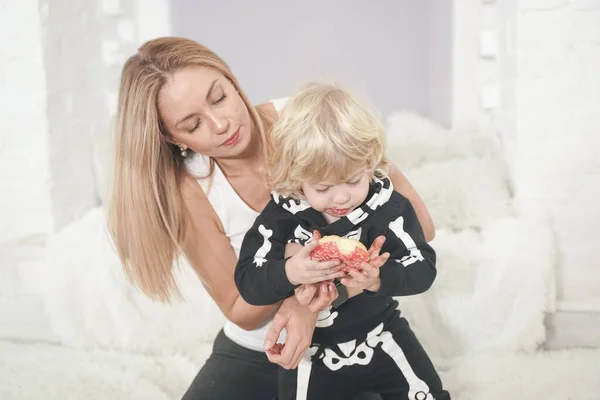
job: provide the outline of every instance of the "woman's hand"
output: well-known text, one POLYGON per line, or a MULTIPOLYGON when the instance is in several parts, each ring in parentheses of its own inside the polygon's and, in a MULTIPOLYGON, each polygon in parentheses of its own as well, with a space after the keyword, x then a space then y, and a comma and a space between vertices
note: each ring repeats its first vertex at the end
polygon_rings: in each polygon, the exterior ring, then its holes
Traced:
POLYGON ((300 304, 298 300, 295 296, 291 296, 284 301, 274 317, 272 325, 266 335, 264 345, 268 359, 272 362, 281 366, 286 369, 295 369, 298 365, 309 346, 311 341, 317 318, 318 313, 312 312, 306 307, 300 304), (287 330, 285 343, 283 346, 276 342, 284 328, 287 330))
POLYGON ((310 258, 311 252, 315 249, 318 244, 318 240, 312 240, 296 253, 295 255, 288 259, 285 265, 285 269, 288 280, 294 285, 303 284, 310 284, 319 282, 328 281, 344 276, 343 270, 344 266, 339 260, 317 261, 310 258))
POLYGON ((337 298, 339 294, 335 285, 333 282, 328 281, 314 284, 308 284, 299 286, 295 291, 295 295, 299 302, 301 304, 308 307, 311 312, 318 312, 327 309, 337 298))

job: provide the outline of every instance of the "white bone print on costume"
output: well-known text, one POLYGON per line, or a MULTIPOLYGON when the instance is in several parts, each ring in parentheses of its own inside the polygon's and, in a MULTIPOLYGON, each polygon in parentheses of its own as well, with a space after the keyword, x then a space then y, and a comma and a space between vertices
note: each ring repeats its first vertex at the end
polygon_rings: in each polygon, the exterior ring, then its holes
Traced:
POLYGON ((303 211, 311 207, 307 204, 309 203, 301 202, 298 204, 292 200, 287 203, 282 205, 282 207, 288 211, 293 214, 295 214, 298 212, 303 211))
POLYGON ((389 181, 389 186, 386 188, 383 181, 376 178, 375 181, 381 185, 381 189, 379 193, 375 196, 368 200, 367 206, 373 210, 375 210, 384 204, 389 200, 392 195, 394 191, 393 185, 389 181))
POLYGON ((262 246, 259 248, 254 257, 254 262, 256 265, 256 267, 262 267, 265 262, 267 261, 266 256, 271 249, 272 245, 269 239, 273 236, 273 231, 268 229, 263 225, 261 224, 258 229, 259 233, 263 236, 264 241, 262 246))
POLYGON ((275 203, 281 205, 284 209, 293 214, 311 208, 310 204, 304 200, 297 200, 290 197, 284 198, 278 194, 274 191, 272 191, 272 197, 275 203))
POLYGON ((357 230, 353 231, 351 231, 343 237, 357 240, 360 240, 362 233, 362 228, 358 228, 357 230))
POLYGON ((336 371, 345 366, 360 365, 367 365, 371 362, 374 352, 373 348, 369 347, 366 341, 356 346, 356 341, 353 340, 348 342, 337 344, 338 347, 346 357, 344 359, 331 349, 327 348, 324 349, 324 355, 322 358, 324 364, 332 371, 336 371))
POLYGON ((366 212, 361 208, 357 208, 349 214, 347 216, 348 220, 354 224, 355 225, 356 225, 365 220, 369 215, 370 214, 366 212))
POLYGON ((401 371, 409 386, 408 400, 435 400, 427 384, 417 376, 408 361, 401 347, 395 342, 391 333, 383 330, 383 323, 368 334, 367 341, 368 345, 374 348, 380 343, 382 344, 381 349, 391 357, 401 371))
POLYGON ((401 216, 394 221, 389 224, 389 229, 393 231, 396 236, 400 239, 408 250, 409 250, 410 254, 404 257, 400 260, 396 260, 397 263, 401 263, 406 267, 418 261, 423 261, 424 257, 422 256, 421 252, 417 247, 414 241, 410 235, 403 229, 404 221, 403 216, 401 216))
MULTIPOLYGON (((375 348, 381 343, 381 350, 385 352, 394 362, 398 367, 409 385, 408 400, 435 400, 429 389, 428 385, 415 374, 400 346, 395 342, 391 333, 383 330, 383 322, 367 334, 367 339, 357 346, 355 340, 338 344, 337 345, 346 358, 341 357, 331 349, 325 348, 323 353, 320 357, 324 364, 332 371, 336 371, 345 366, 362 365, 368 365, 371 361, 373 357, 375 348)), ((311 348, 313 354, 316 352, 311 348)))
POLYGON ((300 243, 304 241, 306 245, 307 244, 312 240, 312 233, 303 228, 300 224, 295 228, 294 233, 294 239, 290 240, 290 242, 293 242, 300 243))
MULTIPOLYGON (((389 200, 392 195, 394 191, 393 186, 389 180, 383 181, 376 178, 375 181, 380 184, 380 191, 372 196, 366 203, 367 207, 372 210, 375 210, 384 204, 389 200), (384 186, 387 182, 388 187, 384 186)), ((346 216, 355 226, 364 220, 369 216, 369 211, 368 213, 363 205, 350 213, 346 216)))
POLYGON ((338 312, 336 311, 332 311, 332 306, 330 306, 325 310, 320 312, 317 319, 316 326, 318 328, 324 328, 332 326, 336 317, 338 316, 338 312))

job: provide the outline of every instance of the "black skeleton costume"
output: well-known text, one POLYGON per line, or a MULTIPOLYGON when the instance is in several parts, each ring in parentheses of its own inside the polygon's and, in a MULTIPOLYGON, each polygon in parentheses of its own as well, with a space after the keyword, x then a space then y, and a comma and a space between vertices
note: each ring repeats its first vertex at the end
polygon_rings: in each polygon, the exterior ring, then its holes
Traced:
POLYGON ((294 294, 295 286, 290 283, 285 272, 285 246, 289 243, 305 244, 312 240, 312 230, 318 230, 323 236, 334 235, 358 239, 368 248, 377 237, 382 235, 387 238, 380 253, 389 252, 391 257, 380 269, 381 288, 376 292, 365 292, 349 299, 339 306, 320 313, 313 336, 313 345, 298 369, 291 371, 280 370, 280 399, 340 399, 361 391, 377 392, 394 399, 442 400, 450 398, 447 392, 442 390, 441 382, 425 352, 397 309, 398 303, 391 296, 404 296, 422 293, 430 287, 436 277, 435 252, 426 241, 413 207, 407 199, 395 191, 389 178, 375 179, 371 183, 366 200, 349 214, 328 225, 321 213, 314 209, 305 201, 281 196, 275 193, 244 239, 235 273, 235 282, 244 300, 253 305, 266 305, 273 304, 294 294))

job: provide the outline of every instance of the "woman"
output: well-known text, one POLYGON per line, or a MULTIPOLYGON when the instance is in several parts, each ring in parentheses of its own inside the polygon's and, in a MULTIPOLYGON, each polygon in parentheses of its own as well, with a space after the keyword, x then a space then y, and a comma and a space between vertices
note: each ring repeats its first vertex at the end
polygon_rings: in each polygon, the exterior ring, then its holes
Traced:
MULTIPOLYGON (((126 63, 122 72, 119 96, 116 147, 112 185, 108 209, 110 230, 128 277, 148 296, 165 301, 178 294, 173 272, 173 262, 180 251, 184 254, 228 321, 215 340, 213 352, 185 395, 184 399, 271 399, 277 394, 277 364, 289 369, 294 368, 309 345, 319 309, 326 307, 337 297, 337 290, 324 285, 318 290, 314 287, 303 288, 302 296, 311 307, 306 307, 293 296, 274 306, 252 307, 241 299, 233 278, 237 256, 244 235, 269 199, 263 160, 269 144, 268 129, 277 115, 273 103, 254 108, 224 61, 208 49, 193 41, 180 38, 161 38, 147 42, 126 63), (280 354, 270 349, 284 327, 287 332, 284 349, 280 354)), ((412 202, 428 240, 433 238, 433 225, 425 207, 415 190, 399 171, 395 169, 390 174, 394 187, 412 202)))

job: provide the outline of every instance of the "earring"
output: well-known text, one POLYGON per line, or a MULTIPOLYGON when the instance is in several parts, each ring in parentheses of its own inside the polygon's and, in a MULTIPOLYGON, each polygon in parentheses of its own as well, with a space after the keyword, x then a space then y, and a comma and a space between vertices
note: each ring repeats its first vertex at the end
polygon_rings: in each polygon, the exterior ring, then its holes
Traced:
POLYGON ((187 149, 185 149, 181 147, 180 148, 181 152, 181 156, 185 158, 186 156, 187 158, 187 149))

